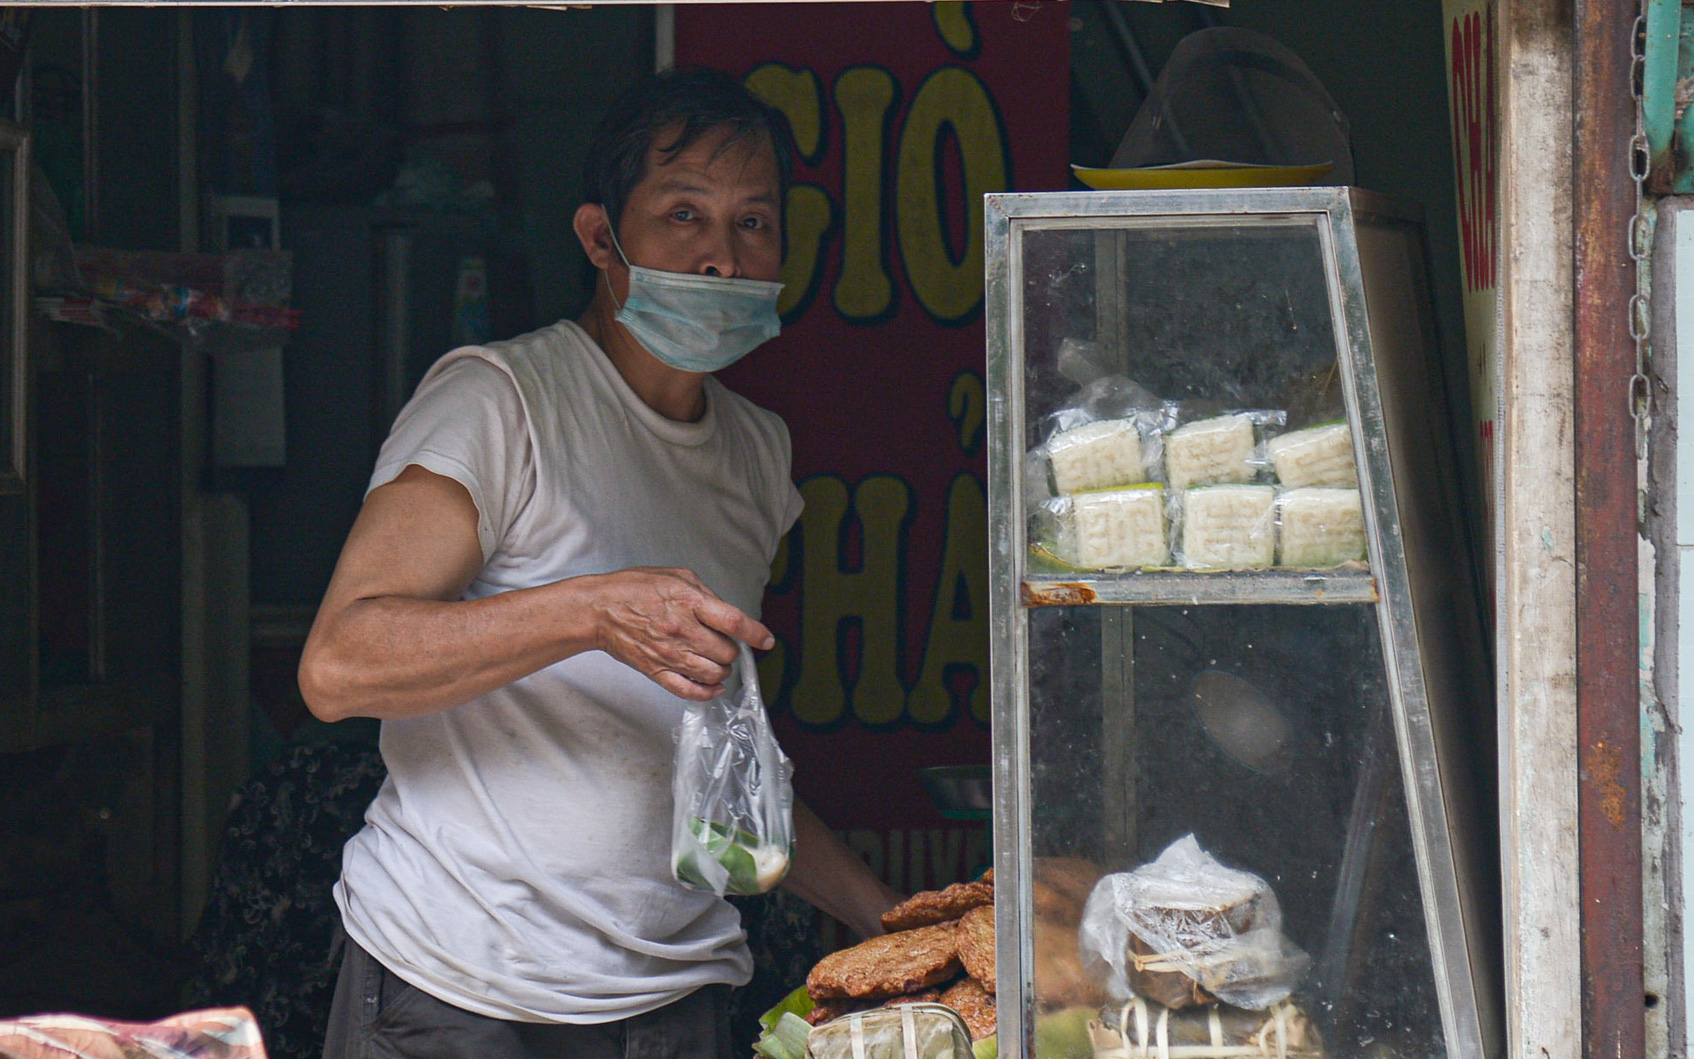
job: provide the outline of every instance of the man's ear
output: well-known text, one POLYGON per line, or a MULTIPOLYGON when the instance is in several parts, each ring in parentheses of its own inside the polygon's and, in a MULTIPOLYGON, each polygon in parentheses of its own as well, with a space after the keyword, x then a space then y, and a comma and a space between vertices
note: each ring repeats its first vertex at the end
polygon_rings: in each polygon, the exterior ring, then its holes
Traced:
POLYGON ((573 228, 590 262, 601 271, 607 271, 615 257, 610 234, 609 218, 603 205, 592 203, 584 203, 579 206, 573 217, 573 228))

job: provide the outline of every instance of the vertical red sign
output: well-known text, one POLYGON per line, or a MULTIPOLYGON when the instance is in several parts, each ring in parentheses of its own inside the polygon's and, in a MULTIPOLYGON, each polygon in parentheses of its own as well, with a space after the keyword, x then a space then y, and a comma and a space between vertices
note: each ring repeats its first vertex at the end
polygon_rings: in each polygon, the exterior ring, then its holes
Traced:
POLYGON ((1502 330, 1499 299, 1500 263, 1501 190, 1499 180, 1500 132, 1498 94, 1499 67, 1496 22, 1501 16, 1494 0, 1444 0, 1452 134, 1458 220, 1461 239, 1467 350, 1470 371, 1473 425, 1480 460, 1485 507, 1484 530, 1491 540, 1494 534, 1497 467, 1495 422, 1498 412, 1502 330))
POLYGON ((786 418, 806 511, 777 561, 765 617, 782 642, 761 667, 784 744, 795 761, 798 792, 898 889, 913 890, 958 879, 986 858, 985 825, 944 820, 929 804, 916 777, 920 766, 989 762, 982 195, 1006 190, 1056 190, 1068 187, 1068 18, 1063 4, 941 3, 676 5, 676 62, 729 70, 790 117, 801 156, 787 203, 782 335, 724 374, 726 384, 786 418))
POLYGON ((1459 160, 1458 203, 1466 285, 1470 290, 1497 286, 1498 202, 1498 113, 1495 86, 1493 22, 1492 11, 1473 11, 1451 21, 1450 31, 1452 128, 1455 158, 1459 160))

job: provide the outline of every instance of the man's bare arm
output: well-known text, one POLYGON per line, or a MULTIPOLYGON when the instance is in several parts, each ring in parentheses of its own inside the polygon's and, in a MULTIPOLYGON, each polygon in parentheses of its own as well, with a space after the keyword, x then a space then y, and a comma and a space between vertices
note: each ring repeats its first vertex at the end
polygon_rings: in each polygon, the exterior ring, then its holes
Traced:
POLYGON ((796 801, 793 812, 795 831, 795 858, 790 872, 782 885, 792 893, 844 923, 862 937, 872 937, 884 933, 879 917, 900 901, 902 896, 875 876, 861 859, 855 854, 805 805, 796 801))
POLYGON ((414 465, 369 494, 347 541, 303 652, 299 675, 302 693, 315 716, 331 721, 353 716, 400 718, 438 713, 583 651, 602 649, 684 699, 705 700, 718 695, 737 655, 736 639, 767 649, 774 641, 767 628, 716 596, 690 570, 641 568, 570 579, 475 600, 461 596, 482 565, 475 504, 462 484, 414 465))

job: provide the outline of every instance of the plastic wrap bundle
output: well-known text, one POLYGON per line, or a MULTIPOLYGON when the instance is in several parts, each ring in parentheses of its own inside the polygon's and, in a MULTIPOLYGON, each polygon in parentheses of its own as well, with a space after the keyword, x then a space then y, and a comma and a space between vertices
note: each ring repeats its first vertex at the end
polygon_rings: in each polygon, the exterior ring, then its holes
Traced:
POLYGON ((1358 489, 1309 487, 1286 490, 1277 497, 1278 519, 1280 526, 1280 566, 1298 568, 1328 568, 1344 562, 1365 559, 1366 551, 1362 499, 1358 489))
POLYGON ((1166 565, 1169 555, 1166 527, 1166 507, 1163 488, 1154 484, 1123 489, 1098 491, 1056 498, 1048 503, 1041 536, 1051 540, 1054 554, 1067 563, 1086 569, 1134 568, 1166 565))
POLYGON ((763 703, 750 649, 743 643, 738 663, 739 691, 687 707, 678 730, 673 785, 672 867, 675 878, 686 886, 719 894, 756 895, 774 888, 787 873, 793 850, 791 765, 778 745, 763 703))
MULTIPOLYGON (((1030 451, 1036 467, 1044 464, 1053 495, 1067 495, 1139 484, 1162 478, 1162 437, 1174 425, 1176 409, 1128 379, 1114 375, 1095 380, 1072 395, 1070 404, 1047 417, 1042 428, 1047 440, 1030 451)), ((1034 497, 1043 494, 1038 480, 1028 492, 1034 497)))
POLYGON ((971 1036, 961 1016, 949 1007, 931 1003, 914 1003, 847 1014, 812 1029, 808 1041, 809 1059, 971 1059, 973 1052, 971 1036))
POLYGON ((1273 565, 1276 555, 1277 531, 1275 516, 1276 490, 1269 485, 1217 485, 1194 488, 1186 492, 1181 512, 1181 550, 1177 563, 1188 568, 1233 570, 1266 568, 1273 565))
POLYGON ((1185 490, 1195 486, 1217 484, 1243 484, 1256 481, 1270 465, 1260 438, 1265 428, 1278 427, 1286 421, 1286 412, 1270 410, 1239 412, 1190 422, 1169 433, 1164 440, 1165 479, 1173 490, 1185 490))
POLYGON ((1351 432, 1346 422, 1335 422, 1284 434, 1269 440, 1266 445, 1267 455, 1280 483, 1290 489, 1308 487, 1356 488, 1358 484, 1351 432))
POLYGON ((1239 1008, 1262 1011, 1286 999, 1309 966, 1309 957, 1282 935, 1280 905, 1267 883, 1256 875, 1223 866, 1202 849, 1192 834, 1173 842, 1156 860, 1133 871, 1105 876, 1095 887, 1085 908, 1078 942, 1085 967, 1104 980, 1111 995, 1120 1001, 1150 993, 1191 1004, 1215 997, 1239 1008), (1199 995, 1171 977, 1179 975, 1205 992, 1199 995))
POLYGON ((1093 490, 1140 484, 1146 481, 1147 474, 1143 459, 1141 435, 1133 420, 1100 420, 1055 434, 1048 442, 1046 449, 1056 492, 1061 496, 1093 490))

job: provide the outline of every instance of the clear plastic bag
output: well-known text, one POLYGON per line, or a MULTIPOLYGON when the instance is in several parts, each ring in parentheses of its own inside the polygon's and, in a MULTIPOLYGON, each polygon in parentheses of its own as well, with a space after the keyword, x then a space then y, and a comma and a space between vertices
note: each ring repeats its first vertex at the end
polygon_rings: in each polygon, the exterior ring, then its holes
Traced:
POLYGON ((1145 974, 1182 974, 1212 996, 1242 1009, 1265 1010, 1287 998, 1309 967, 1310 958, 1282 935, 1279 903, 1269 885, 1257 875, 1225 867, 1203 850, 1190 834, 1170 845, 1156 860, 1131 872, 1108 875, 1097 884, 1085 906, 1078 944, 1085 968, 1104 979, 1111 994, 1121 1001, 1138 994, 1131 981, 1145 974))
POLYGON ((756 895, 774 888, 786 874, 793 856, 792 766, 778 744, 763 703, 751 650, 743 643, 736 669, 739 686, 708 702, 688 705, 678 729, 673 781, 672 867, 675 878, 685 886, 718 894, 756 895))

